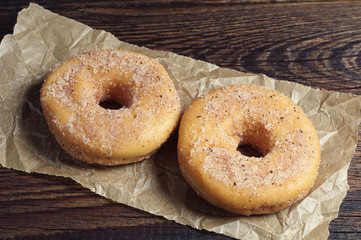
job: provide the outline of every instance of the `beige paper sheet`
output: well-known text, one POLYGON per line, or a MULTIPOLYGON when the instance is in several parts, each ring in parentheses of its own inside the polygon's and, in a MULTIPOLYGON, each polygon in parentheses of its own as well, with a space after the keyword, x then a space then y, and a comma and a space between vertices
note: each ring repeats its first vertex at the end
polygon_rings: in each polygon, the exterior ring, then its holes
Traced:
POLYGON ((26 171, 69 177, 98 194, 128 205, 198 229, 205 229, 240 239, 314 239, 326 239, 328 235, 328 223, 337 216, 339 207, 348 189, 347 178, 347 170, 357 143, 357 126, 360 120, 361 97, 349 94, 320 90, 289 82, 275 80, 263 75, 248 74, 218 67, 211 64, 168 52, 156 51, 122 42, 107 32, 95 30, 83 24, 55 14, 32 3, 30 7, 20 12, 12 35, 5 36, 0 45, 0 99, 1 103, 0 122, 0 164, 5 167, 26 171), (288 96, 304 110, 314 124, 318 132, 322 147, 322 161, 317 180, 310 194, 299 203, 276 214, 262 216, 242 217, 227 213, 210 205, 196 195, 188 186, 181 175, 177 163, 176 150, 177 134, 173 135, 156 155, 140 163, 117 167, 98 167, 85 164, 71 158, 60 148, 49 131, 42 114, 39 99, 39 90, 44 80, 53 67, 59 62, 87 51, 105 48, 119 48, 143 53, 158 60, 167 70, 174 81, 181 98, 183 111, 196 96, 220 86, 241 83, 250 83, 274 89, 288 96))

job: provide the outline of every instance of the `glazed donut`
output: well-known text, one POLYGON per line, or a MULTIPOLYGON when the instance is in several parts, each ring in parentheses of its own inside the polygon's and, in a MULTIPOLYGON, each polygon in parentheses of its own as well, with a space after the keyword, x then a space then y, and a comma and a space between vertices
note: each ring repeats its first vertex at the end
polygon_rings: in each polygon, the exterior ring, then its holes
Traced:
POLYGON ((75 57, 62 63, 53 70, 44 83, 41 90, 41 103, 44 115, 51 132, 59 143, 71 156, 89 163, 104 165, 117 165, 130 163, 142 160, 153 154, 167 139, 178 123, 181 109, 179 97, 173 83, 164 68, 157 62, 144 55, 120 50, 99 50, 75 57), (123 107, 117 109, 104 108, 98 104, 107 101, 115 101, 123 107))
POLYGON ((265 214, 279 211, 289 206, 302 198, 308 193, 314 182, 317 174, 321 154, 320 145, 317 133, 311 122, 299 107, 288 98, 275 91, 252 85, 235 85, 216 89, 194 100, 186 110, 181 120, 179 131, 178 150, 178 160, 181 171, 189 185, 203 198, 214 205, 234 213, 244 215, 265 214), (236 149, 243 145, 249 145, 260 152, 261 156, 246 156, 236 149))

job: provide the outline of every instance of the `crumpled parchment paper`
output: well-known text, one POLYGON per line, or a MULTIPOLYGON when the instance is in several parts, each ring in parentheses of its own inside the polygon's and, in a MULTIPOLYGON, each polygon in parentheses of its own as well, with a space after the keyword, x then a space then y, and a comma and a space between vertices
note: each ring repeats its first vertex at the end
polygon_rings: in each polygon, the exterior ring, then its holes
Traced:
POLYGON ((35 4, 20 12, 12 35, 5 36, 0 45, 0 107, 0 164, 4 167, 30 172, 34 172, 69 177, 94 192, 118 202, 137 208, 198 229, 204 229, 240 239, 327 239, 329 222, 337 216, 339 207, 348 190, 347 177, 347 170, 357 143, 357 126, 360 120, 361 96, 315 89, 294 83, 272 79, 264 75, 249 74, 218 67, 212 64, 167 52, 153 50, 128 44, 120 41, 109 33, 93 29, 83 24, 50 12, 35 4), (39 98, 39 91, 43 81, 56 64, 76 55, 92 50, 105 48, 118 48, 142 53, 156 59, 167 69, 179 92, 184 110, 194 98, 216 87, 239 83, 248 83, 265 86, 278 91, 289 97, 303 109, 317 129, 322 147, 322 161, 316 182, 309 195, 300 202, 278 213, 269 215, 244 217, 231 214, 212 206, 197 196, 184 180, 178 168, 176 151, 177 133, 173 134, 159 152, 149 159, 139 163, 116 167, 105 167, 89 165, 72 158, 61 149, 49 131, 42 114, 39 98))

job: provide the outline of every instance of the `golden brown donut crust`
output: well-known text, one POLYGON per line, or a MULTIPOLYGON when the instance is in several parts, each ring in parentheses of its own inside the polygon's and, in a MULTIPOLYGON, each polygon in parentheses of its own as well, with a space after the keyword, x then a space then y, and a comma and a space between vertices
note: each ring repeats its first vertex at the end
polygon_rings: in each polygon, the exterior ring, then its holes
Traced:
POLYGON ((235 85, 216 89, 198 98, 188 107, 183 116, 180 125, 178 147, 178 159, 181 170, 186 180, 197 193, 212 204, 231 212, 243 215, 262 214, 280 211, 302 198, 308 193, 314 182, 316 177, 321 155, 320 145, 317 133, 311 122, 299 107, 286 97, 273 90, 251 85, 235 85), (263 157, 246 156, 237 151, 238 145, 248 144, 256 148, 262 153, 263 157))
POLYGON ((72 156, 83 161, 104 165, 117 165, 139 161, 152 155, 166 140, 177 125, 180 115, 180 101, 173 83, 162 65, 146 56, 141 54, 119 50, 99 50, 75 57, 57 66, 47 78, 41 90, 41 102, 45 118, 52 133, 63 148, 72 156), (100 107, 99 103, 108 100, 119 102, 123 107, 117 110, 100 107))

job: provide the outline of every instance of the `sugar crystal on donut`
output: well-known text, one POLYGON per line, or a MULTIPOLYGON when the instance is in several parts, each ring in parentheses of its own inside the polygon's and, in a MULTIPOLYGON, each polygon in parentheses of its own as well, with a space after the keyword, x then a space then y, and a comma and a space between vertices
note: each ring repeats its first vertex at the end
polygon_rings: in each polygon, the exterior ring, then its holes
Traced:
POLYGON ((180 101, 172 81, 165 70, 160 64, 146 56, 136 53, 119 50, 101 50, 83 54, 66 61, 56 67, 48 77, 43 85, 41 92, 41 101, 44 115, 50 130, 63 148, 74 157, 87 162, 105 165, 119 165, 143 160, 153 154, 166 140, 177 125, 180 114, 180 101), (120 107, 116 109, 105 108, 99 105, 105 101, 112 101, 117 103, 120 107))
POLYGON ((315 180, 320 160, 320 145, 316 131, 310 121, 300 108, 285 96, 272 90, 251 85, 235 85, 216 89, 194 100, 185 112, 182 118, 179 130, 178 151, 178 158, 180 169, 190 186, 202 197, 214 205, 234 213, 246 215, 271 213, 279 211, 289 206, 305 196, 309 191, 315 180), (239 145, 248 145, 260 152, 261 156, 247 156, 238 151, 239 145))

